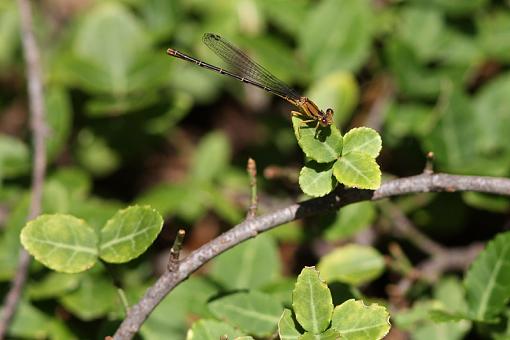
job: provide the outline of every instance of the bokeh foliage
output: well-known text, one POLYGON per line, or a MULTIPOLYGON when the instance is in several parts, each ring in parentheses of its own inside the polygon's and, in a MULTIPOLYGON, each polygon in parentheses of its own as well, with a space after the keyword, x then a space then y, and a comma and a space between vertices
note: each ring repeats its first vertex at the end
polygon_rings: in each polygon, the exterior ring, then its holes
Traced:
MULTIPOLYGON (((189 228, 191 248, 203 243, 199 233, 210 235, 241 221, 248 202, 248 181, 244 168, 248 155, 256 159, 260 172, 268 166, 291 167, 280 180, 258 178, 261 195, 261 213, 301 196, 295 178, 305 162, 294 137, 288 105, 257 90, 165 55, 165 49, 171 46, 218 65, 216 57, 200 42, 203 32, 216 32, 238 45, 276 75, 312 98, 321 108, 334 108, 336 126, 343 134, 351 128, 364 125, 375 115, 384 148, 378 162, 386 176, 401 176, 422 172, 426 153, 433 150, 435 170, 460 174, 510 176, 510 16, 506 2, 493 0, 418 0, 396 1, 343 0, 124 0, 112 1, 75 0, 34 2, 36 32, 42 56, 49 135, 47 149, 50 164, 43 205, 45 213, 73 214, 98 231, 122 207, 129 204, 151 205, 168 221, 155 245, 143 256, 126 266, 114 268, 131 304, 137 301, 158 271, 157 254, 165 258, 178 224, 189 228)), ((308 261, 296 263, 279 258, 277 243, 307 248, 314 238, 324 239, 334 246, 381 219, 373 203, 360 203, 334 215, 281 227, 217 259, 206 275, 191 278, 165 299, 141 330, 146 339, 183 337, 193 317, 210 319, 214 317, 206 302, 219 294, 238 289, 256 289, 273 296, 280 303, 289 307, 294 277, 308 261), (231 266, 241 257, 247 271, 239 274, 231 266), (293 279, 281 277, 282 270, 293 279)), ((16 268, 20 231, 27 218, 31 153, 18 14, 15 0, 0 1, 0 263, 0 277, 4 291, 16 268)), ((27 299, 22 305, 10 333, 16 337, 93 338, 110 334, 124 314, 104 268, 96 265, 91 272, 72 275, 54 274, 34 261, 27 299), (72 323, 54 311, 63 307, 72 323), (88 327, 88 320, 95 320, 102 327, 88 327)), ((510 206, 507 199, 472 193, 459 195, 427 195, 395 202, 415 224, 447 244, 466 244, 480 239, 487 240, 497 233, 510 206)), ((421 323, 435 305, 461 304, 462 287, 457 280, 443 280, 428 293, 418 290, 416 308, 400 318, 397 326, 413 333, 415 339, 433 338, 447 327, 452 339, 461 339, 471 326, 466 322, 441 324, 421 323)), ((314 188, 321 193, 332 186, 330 175, 325 188, 314 188)), ((195 328, 203 329, 210 320, 204 320, 195 328)), ((486 334, 497 332, 487 327, 486 334)))

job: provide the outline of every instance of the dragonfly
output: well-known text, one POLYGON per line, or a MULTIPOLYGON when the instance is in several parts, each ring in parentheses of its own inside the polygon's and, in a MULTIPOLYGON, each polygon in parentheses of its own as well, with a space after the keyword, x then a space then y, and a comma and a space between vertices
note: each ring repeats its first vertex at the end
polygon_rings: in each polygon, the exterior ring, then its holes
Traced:
POLYGON ((300 109, 302 111, 291 111, 292 115, 303 119, 303 124, 307 124, 312 122, 316 122, 316 129, 320 126, 327 127, 333 123, 333 111, 330 107, 325 111, 321 110, 315 103, 308 98, 302 95, 272 74, 265 68, 253 60, 240 49, 224 39, 220 35, 212 33, 205 33, 203 37, 203 43, 225 62, 229 70, 221 68, 205 62, 174 49, 168 48, 166 53, 170 56, 178 58, 195 64, 199 66, 233 78, 245 83, 252 85, 275 95, 285 100, 300 109))

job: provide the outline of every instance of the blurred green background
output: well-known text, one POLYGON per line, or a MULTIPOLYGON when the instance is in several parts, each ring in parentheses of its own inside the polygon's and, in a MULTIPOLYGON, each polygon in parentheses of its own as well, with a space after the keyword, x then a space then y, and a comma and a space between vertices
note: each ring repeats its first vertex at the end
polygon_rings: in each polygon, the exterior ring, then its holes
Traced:
MULTIPOLYGON (((192 250, 243 219, 250 199, 245 165, 249 156, 256 160, 259 172, 260 214, 303 198, 295 179, 304 160, 292 133, 289 104, 264 92, 166 55, 168 46, 221 66, 216 56, 200 41, 205 32, 215 32, 237 45, 274 74, 316 102, 322 108, 334 108, 336 125, 344 132, 353 127, 367 125, 381 132, 384 149, 378 161, 387 179, 422 173, 427 152, 434 151, 434 170, 459 174, 510 176, 510 5, 507 1, 463 0, 220 0, 127 0, 123 1, 47 0, 33 3, 37 38, 41 49, 49 130, 47 153, 50 161, 44 201, 45 212, 71 213, 99 228, 117 209, 131 203, 152 204, 166 219, 164 231, 149 252, 129 265, 116 269, 133 303, 161 271, 177 227, 187 228, 186 251, 192 250)), ((24 65, 16 1, 0 1, 0 264, 1 292, 5 292, 16 267, 19 231, 26 218, 30 182, 31 154, 24 65)), ((52 274, 34 262, 29 294, 10 334, 23 337, 96 338, 113 330, 123 315, 104 269, 81 275, 52 274)), ((461 245, 490 238, 508 224, 509 200, 488 195, 470 193, 445 195, 425 194, 395 201, 416 225, 444 245, 461 245)), ((281 275, 293 276, 305 265, 315 264, 322 253, 315 248, 317 239, 331 247, 350 239, 367 226, 385 224, 376 204, 364 203, 345 208, 342 213, 279 227, 264 238, 263 254, 271 254, 274 267, 263 270, 268 279, 254 287, 269 285, 287 287, 281 275)), ((179 340, 195 318, 209 315, 204 302, 222 289, 251 288, 243 286, 228 287, 226 267, 216 263, 209 276, 191 279, 163 303, 141 332, 145 339, 157 339, 167 333, 179 340), (169 322, 169 310, 175 315, 169 322)), ((391 232, 376 239, 374 246, 386 253, 391 232)), ((389 277, 374 283, 381 298, 389 277)), ((420 259, 420 253, 410 247, 410 259, 420 259)))

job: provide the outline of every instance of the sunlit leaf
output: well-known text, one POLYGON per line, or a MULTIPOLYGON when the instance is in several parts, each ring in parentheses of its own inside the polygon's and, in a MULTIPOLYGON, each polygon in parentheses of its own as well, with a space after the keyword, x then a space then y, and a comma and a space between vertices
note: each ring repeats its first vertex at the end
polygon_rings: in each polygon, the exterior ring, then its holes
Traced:
POLYGON ((333 165, 330 163, 319 163, 312 161, 308 161, 300 171, 299 182, 300 187, 305 194, 315 197, 323 196, 329 193, 335 188, 337 183, 333 175, 333 165))
POLYGON ((296 325, 292 316, 292 312, 288 309, 284 309, 282 314, 278 323, 278 334, 281 340, 297 340, 301 334, 296 328, 296 325))
POLYGON ((163 225, 163 220, 157 211, 148 206, 131 206, 131 207, 121 210, 110 219, 101 231, 101 235, 99 247, 99 254, 101 258, 107 262, 116 263, 121 263, 129 261, 141 255, 152 243, 160 232, 163 225))
POLYGON ((351 152, 346 155, 341 157, 333 166, 333 173, 337 180, 344 185, 361 189, 378 189, 381 182, 381 172, 379 167, 374 158, 365 153, 357 152, 351 152))
POLYGON ((331 315, 333 308, 331 293, 327 285, 320 279, 318 271, 313 267, 305 267, 297 279, 293 295, 293 301, 292 306, 298 321, 304 330, 316 334, 323 332, 327 327, 331 320, 331 315))
POLYGON ((316 126, 318 125, 314 122, 306 124, 300 117, 293 116, 292 119, 294 130, 298 143, 306 156, 320 163, 327 163, 336 160, 342 152, 342 137, 337 128, 333 125, 326 127, 316 126))
POLYGON ((367 306, 361 301, 350 299, 334 309, 332 320, 332 328, 336 329, 346 340, 373 340, 382 339, 389 331, 391 326, 389 320, 389 314, 384 307, 374 304, 367 306))
POLYGON ((23 229, 21 233, 21 242, 27 251, 43 264, 54 270, 67 273, 75 273, 83 271, 93 266, 97 259, 97 247, 98 239, 93 229, 85 221, 69 215, 57 214, 52 215, 42 215, 28 223, 23 229))
POLYGON ((357 152, 364 153, 374 158, 378 156, 380 151, 382 147, 382 141, 380 135, 374 130, 370 128, 365 127, 361 127, 352 129, 345 134, 343 142, 344 142, 342 153, 342 156, 346 155, 352 152, 357 152))

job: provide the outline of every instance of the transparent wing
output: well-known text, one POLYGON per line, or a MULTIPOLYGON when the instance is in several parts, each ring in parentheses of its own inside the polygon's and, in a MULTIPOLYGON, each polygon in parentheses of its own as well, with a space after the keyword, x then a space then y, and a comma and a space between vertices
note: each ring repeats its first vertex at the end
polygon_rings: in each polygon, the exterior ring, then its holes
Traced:
POLYGON ((260 84, 271 89, 272 91, 281 96, 295 100, 299 100, 301 96, 294 90, 273 75, 267 70, 259 64, 255 62, 241 50, 225 40, 220 35, 209 33, 203 35, 203 42, 231 68, 229 71, 249 80, 260 84))

